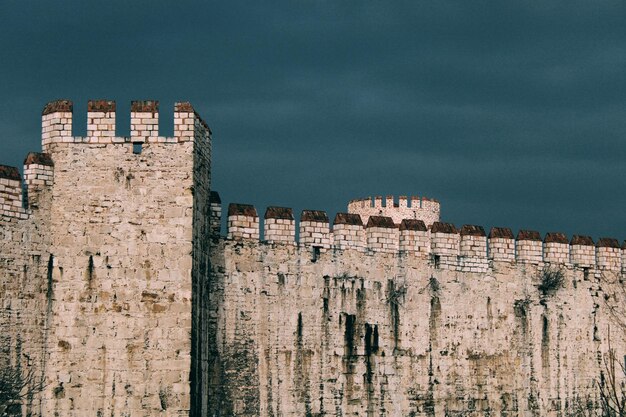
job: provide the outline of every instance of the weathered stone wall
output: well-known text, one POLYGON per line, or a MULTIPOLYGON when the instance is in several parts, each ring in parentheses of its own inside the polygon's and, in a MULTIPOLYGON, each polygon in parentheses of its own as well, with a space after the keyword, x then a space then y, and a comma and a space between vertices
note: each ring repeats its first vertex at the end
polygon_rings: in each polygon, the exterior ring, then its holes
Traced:
POLYGON ((220 237, 221 201, 211 189, 211 130, 188 103, 176 103, 173 138, 158 135, 158 102, 142 101, 131 104, 131 137, 115 136, 115 102, 89 101, 87 137, 72 137, 73 103, 62 100, 47 104, 42 115, 43 152, 26 156, 23 182, 17 169, 0 165, 0 365, 21 368, 30 376, 30 395, 21 402, 24 414, 51 416, 132 416, 136 415, 193 416, 581 416, 598 407, 598 387, 610 349, 621 359, 626 356, 626 242, 575 235, 569 242, 563 234, 520 231, 515 239, 511 229, 493 228, 487 237, 483 227, 439 222, 439 203, 433 200, 400 198, 397 208, 391 198, 350 202, 347 213, 337 213, 332 226, 325 212, 305 210, 298 222, 290 208, 270 207, 261 220, 253 205, 229 205, 226 238, 220 237), (258 242, 262 226, 266 241, 258 242))
MULTIPOLYGON (((210 295, 217 317, 211 336, 215 341, 210 415, 322 416, 574 416, 598 407, 598 385, 610 344, 620 359, 626 354, 626 289, 618 255, 610 257, 609 268, 580 266, 570 262, 569 251, 565 258, 554 245, 562 240, 549 233, 545 243, 533 240, 534 231, 520 234, 532 256, 523 250, 515 254, 515 241, 509 229, 494 229, 489 240, 481 227, 435 224, 426 242, 416 233, 426 227, 404 227, 404 245, 413 251, 392 251, 383 243, 392 237, 379 218, 361 231, 366 247, 348 246, 335 240, 333 249, 322 245, 269 243, 247 238, 256 232, 237 233, 239 220, 250 226, 254 222, 239 218, 244 211, 229 210, 233 233, 215 243, 212 253, 213 274, 210 295), (562 271, 565 280, 552 289, 542 277, 549 271, 562 271), (533 253, 538 245, 540 258, 533 253), (426 244, 428 249, 413 249, 426 244)), ((594 247, 589 246, 600 259, 618 248, 594 247)), ((335 219, 341 227, 358 222, 335 219)), ((347 235, 342 238, 352 242, 355 237, 347 235)), ((309 223, 309 213, 302 214, 309 223)))
POLYGON ((364 224, 367 224, 370 216, 380 216, 391 217, 394 223, 398 225, 405 219, 421 220, 428 226, 440 220, 440 204, 437 200, 426 197, 412 196, 408 198, 405 196, 400 196, 396 204, 393 196, 387 196, 383 205, 383 196, 375 196, 372 202, 372 197, 352 200, 348 203, 348 213, 360 215, 364 224))
MULTIPOLYGON (((50 194, 49 205, 37 210, 46 213, 46 219, 30 217, 23 220, 3 222, 4 243, 1 253, 9 267, 2 266, 2 284, 16 286, 17 271, 36 248, 30 241, 43 234, 50 257, 38 262, 52 267, 45 275, 40 271, 29 279, 46 288, 36 314, 45 318, 39 324, 46 353, 44 360, 44 389, 41 395, 42 414, 67 416, 188 415, 193 401, 196 410, 202 411, 202 398, 206 398, 207 336, 201 325, 207 319, 206 298, 202 297, 201 289, 206 288, 209 268, 208 259, 210 173, 210 131, 188 103, 176 103, 173 138, 158 135, 158 102, 148 101, 131 103, 131 137, 115 136, 115 102, 89 101, 87 137, 71 136, 72 103, 58 100, 45 107, 42 118, 43 144, 46 154, 25 172, 30 191, 43 187, 50 194), (55 168, 49 169, 43 161, 52 161, 55 168)), ((15 293, 3 292, 3 303, 18 303, 15 293)))
MULTIPOLYGON (((51 192, 47 181, 41 181, 37 171, 44 172, 48 178, 50 161, 42 154, 29 154, 25 162, 24 170, 26 177, 28 208, 23 207, 22 183, 18 170, 0 166, 0 200, 3 194, 14 202, 9 208, 5 207, 0 220, 0 369, 18 369, 23 375, 21 382, 27 383, 27 387, 23 390, 22 410, 24 414, 40 415, 41 411, 40 387, 43 385, 46 360, 46 329, 49 318, 51 295, 49 291, 52 278, 49 249, 50 243, 49 232, 51 192), (6 179, 10 172, 11 180, 6 179), (12 183, 12 187, 6 187, 12 183)), ((18 403, 13 409, 20 407, 18 403)))

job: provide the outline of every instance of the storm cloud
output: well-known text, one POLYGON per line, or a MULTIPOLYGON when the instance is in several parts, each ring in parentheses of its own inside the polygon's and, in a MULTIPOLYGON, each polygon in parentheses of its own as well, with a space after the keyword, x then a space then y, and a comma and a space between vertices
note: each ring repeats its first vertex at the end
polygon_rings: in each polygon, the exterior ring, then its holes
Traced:
POLYGON ((108 98, 118 102, 118 135, 128 135, 131 99, 160 99, 162 133, 171 135, 173 102, 188 99, 213 129, 213 188, 219 191, 224 202, 254 203, 262 214, 267 205, 326 210, 331 214, 344 210, 349 199, 371 195, 425 195, 442 201, 442 218, 458 225, 466 223, 582 234, 626 239, 626 5, 623 1, 429 2, 404 1, 384 2, 303 1, 293 2, 197 2, 193 1, 21 2, 7 0, 0 3, 0 163, 20 166, 27 151, 40 150, 40 112, 46 101, 65 97, 74 101, 75 134, 85 134, 87 99, 108 98))

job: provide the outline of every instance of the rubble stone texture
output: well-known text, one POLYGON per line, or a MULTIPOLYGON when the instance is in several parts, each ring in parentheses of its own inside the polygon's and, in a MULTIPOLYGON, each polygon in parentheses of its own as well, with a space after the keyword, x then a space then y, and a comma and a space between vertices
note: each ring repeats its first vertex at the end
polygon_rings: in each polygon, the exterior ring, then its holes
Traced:
POLYGON ((131 137, 119 137, 114 133, 116 105, 108 100, 89 101, 87 137, 72 137, 73 103, 61 100, 47 104, 42 115, 43 153, 30 153, 25 160, 24 182, 16 168, 0 166, 0 365, 34 370, 42 388, 23 401, 24 414, 51 416, 482 416, 585 416, 600 409, 598 386, 610 348, 619 359, 626 355, 626 244, 613 239, 563 235, 522 230, 516 237, 509 228, 492 228, 488 235, 481 226, 440 222, 438 201, 401 197, 396 207, 392 198, 350 201, 347 213, 338 213, 331 225, 326 212, 307 209, 296 219, 291 208, 268 207, 261 220, 254 205, 228 204, 225 232, 221 235, 222 201, 211 187, 211 131, 189 103, 176 103, 173 138, 158 135, 158 102, 150 100, 131 103, 131 137))

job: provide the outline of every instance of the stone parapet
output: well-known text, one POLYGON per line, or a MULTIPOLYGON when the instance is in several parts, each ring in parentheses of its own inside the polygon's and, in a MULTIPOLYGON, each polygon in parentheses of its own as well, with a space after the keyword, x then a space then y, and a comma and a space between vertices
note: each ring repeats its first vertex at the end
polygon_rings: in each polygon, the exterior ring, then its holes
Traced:
POLYGON ((430 230, 431 234, 431 250, 433 254, 441 255, 459 256, 460 237, 458 229, 452 223, 434 222, 430 230))
POLYGON ((269 243, 274 243, 295 244, 295 222, 292 209, 283 207, 267 207, 264 218, 264 239, 269 243))
POLYGON ((47 104, 44 108, 42 114, 42 147, 44 152, 47 152, 52 143, 71 143, 75 141, 72 135, 73 103, 68 100, 57 100, 47 104))
POLYGON ((23 207, 22 196, 22 182, 21 177, 17 168, 3 165, 0 165, 0 219, 3 221, 9 221, 29 218, 26 211, 23 207))
POLYGON ((300 240, 300 244, 314 246, 326 249, 331 248, 331 237, 329 219, 325 211, 311 210, 303 210, 301 214, 300 223, 300 232, 299 236, 300 240))
POLYGON ((596 245, 597 266, 600 270, 617 271, 621 271, 622 267, 622 255, 620 246, 618 240, 613 238, 600 238, 596 245))
POLYGON ((131 101, 131 114, 130 137, 116 136, 116 103, 111 100, 89 100, 87 111, 87 135, 84 137, 72 136, 73 104, 68 100, 58 100, 47 104, 42 113, 42 146, 45 153, 52 153, 57 146, 72 144, 94 143, 101 144, 114 144, 122 146, 128 146, 135 153, 141 153, 139 145, 147 143, 172 143, 191 142, 201 140, 205 146, 210 147, 210 128, 188 102, 175 103, 174 110, 174 133, 172 137, 160 136, 159 131, 159 102, 154 100, 131 101))
POLYGON ((340 249, 355 249, 361 251, 363 251, 365 247, 365 237, 363 225, 360 215, 347 213, 337 213, 333 223, 333 239, 335 248, 340 249))
POLYGON ((488 270, 487 251, 487 238, 483 227, 474 225, 463 225, 460 231, 460 253, 458 269, 461 271, 482 272, 488 270))
POLYGON ((368 250, 369 249, 376 252, 396 253, 399 249, 399 232, 398 228, 390 217, 380 216, 370 216, 366 226, 366 238, 368 250))
POLYGON ((437 266, 446 268, 455 269, 458 265, 458 258, 460 254, 460 237, 458 229, 452 223, 434 222, 430 229, 431 245, 431 253, 434 262, 437 266))
POLYGON ((510 228, 492 227, 489 234, 488 245, 489 259, 496 261, 514 262, 516 254, 515 251, 515 238, 510 228))
POLYGON ((425 257, 430 253, 430 242, 429 233, 425 224, 422 220, 412 219, 404 219, 400 224, 399 230, 400 234, 400 239, 399 246, 399 250, 420 256, 425 257))
POLYGON ((590 236, 574 235, 570 242, 570 259, 572 264, 579 267, 588 268, 594 267, 596 263, 595 254, 595 244, 590 236))
MULTIPOLYGON (((91 100, 88 102, 87 125, 87 136, 93 141, 98 141, 98 138, 103 137, 114 137, 116 130, 116 105, 115 101, 107 100, 91 100)), ((131 132, 132 130, 132 122, 131 120, 131 132)))
POLYGON ((54 171, 54 164, 49 154, 31 152, 26 156, 24 163, 24 183, 26 187, 26 198, 27 207, 31 209, 39 208, 40 203, 40 195, 42 190, 48 189, 53 185, 54 171))
POLYGON ((227 235, 229 239, 259 239, 259 218, 256 210, 254 206, 245 204, 240 204, 230 203, 228 210, 228 233, 227 235))
MULTIPOLYGON (((315 246, 321 249, 355 250, 403 254, 420 257, 430 257, 439 267, 466 272, 483 272, 491 268, 489 261, 541 265, 545 263, 563 266, 619 271, 623 268, 624 249, 620 247, 616 239, 602 238, 596 248, 591 237, 574 235, 569 243, 564 233, 548 232, 543 239, 538 231, 520 230, 516 239, 510 228, 492 227, 487 238, 483 226, 465 225, 459 229, 452 223, 434 222, 429 231, 423 221, 415 219, 404 219, 398 226, 388 216, 370 216, 365 227, 359 215, 348 213, 338 213, 331 229, 326 211, 303 210, 297 226, 296 219, 286 219, 288 229, 299 227, 300 235, 298 240, 289 232, 278 239, 265 237, 268 242, 282 241, 304 246, 315 246)), ((243 227, 249 229, 244 238, 254 239, 255 234, 250 232, 260 226, 255 207, 246 206, 247 210, 240 220, 246 222, 243 227)), ((276 220, 266 219, 272 226, 263 226, 267 236, 273 236, 273 223, 280 224, 276 220)))
POLYGON ((460 231, 460 255, 466 257, 487 258, 487 238, 483 227, 474 225, 463 225, 460 231))
POLYGON ((568 264, 570 260, 569 245, 567 237, 563 233, 553 232, 551 233, 547 233, 544 239, 543 252, 543 261, 555 264, 568 264))
POLYGON ((537 264, 541 263, 543 259, 542 240, 539 232, 528 230, 520 230, 517 235, 516 256, 518 262, 537 264))
POLYGON ((130 130, 132 142, 143 142, 150 138, 155 138, 159 136, 159 102, 151 100, 145 100, 141 101, 133 101, 131 104, 131 115, 130 130))

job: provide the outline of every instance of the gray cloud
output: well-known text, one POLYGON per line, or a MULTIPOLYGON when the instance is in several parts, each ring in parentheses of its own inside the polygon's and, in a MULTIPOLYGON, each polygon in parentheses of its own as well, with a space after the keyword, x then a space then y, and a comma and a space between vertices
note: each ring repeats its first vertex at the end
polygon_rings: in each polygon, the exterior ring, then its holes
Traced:
POLYGON ((162 129, 171 131, 171 108, 175 100, 189 99, 214 130, 214 185, 225 201, 252 202, 261 209, 269 204, 340 211, 350 198, 378 194, 423 194, 441 199, 445 219, 460 224, 464 222, 576 233, 626 238, 626 164, 626 79, 622 73, 626 63, 626 7, 622 1, 575 2, 549 1, 509 2, 415 1, 345 3, 332 1, 275 2, 270 5, 236 1, 226 4, 183 1, 126 2, 115 0, 105 3, 69 1, 59 4, 7 1, 0 4, 0 50, 2 54, 0 93, 0 162, 19 166, 28 151, 40 149, 39 114, 46 101, 65 96, 75 101, 76 133, 84 132, 86 101, 91 98, 117 99, 119 134, 128 133, 128 112, 130 99, 151 98, 162 100, 162 129))

